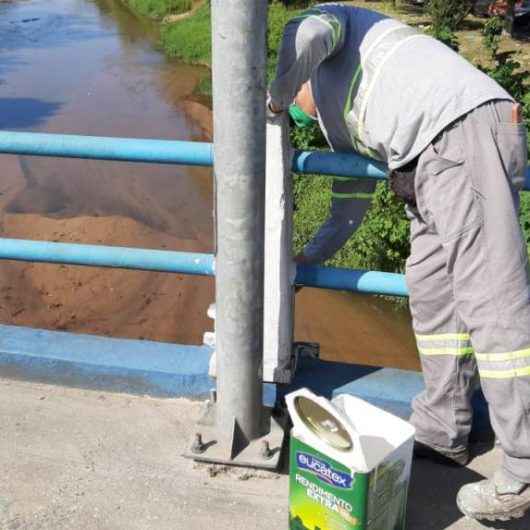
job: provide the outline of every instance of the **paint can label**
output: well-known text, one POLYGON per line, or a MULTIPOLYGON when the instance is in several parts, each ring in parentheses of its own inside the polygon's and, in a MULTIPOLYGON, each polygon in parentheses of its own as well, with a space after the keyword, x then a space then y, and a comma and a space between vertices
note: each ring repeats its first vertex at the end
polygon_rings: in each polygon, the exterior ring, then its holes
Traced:
POLYGON ((358 473, 307 445, 292 435, 290 454, 290 502, 289 525, 290 530, 405 530, 405 522, 408 481, 408 476, 405 472, 406 462, 399 454, 393 454, 369 473, 358 473))
POLYGON ((301 389, 286 396, 286 402, 293 424, 290 443, 290 495, 289 530, 405 530, 407 496, 411 470, 414 429, 410 424, 358 398, 346 394, 338 395, 331 401, 316 395, 307 389, 301 389))

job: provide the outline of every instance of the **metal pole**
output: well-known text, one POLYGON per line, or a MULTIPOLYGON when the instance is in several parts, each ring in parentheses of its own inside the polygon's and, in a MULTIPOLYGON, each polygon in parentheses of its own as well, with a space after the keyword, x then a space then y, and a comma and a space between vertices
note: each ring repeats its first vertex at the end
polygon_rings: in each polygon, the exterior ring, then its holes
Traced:
POLYGON ((217 199, 216 318, 216 343, 218 368, 216 418, 217 429, 222 437, 239 437, 248 442, 262 436, 262 386, 259 373, 262 354, 263 281, 265 169, 265 75, 266 51, 267 0, 212 0, 214 145, 217 199))

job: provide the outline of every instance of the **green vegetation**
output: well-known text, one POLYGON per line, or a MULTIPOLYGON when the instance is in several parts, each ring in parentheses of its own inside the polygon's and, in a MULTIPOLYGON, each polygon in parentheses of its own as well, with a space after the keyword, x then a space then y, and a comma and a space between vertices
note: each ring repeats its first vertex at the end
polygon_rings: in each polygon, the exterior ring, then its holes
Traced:
POLYGON ((435 28, 445 27, 452 31, 456 30, 471 11, 474 2, 471 0, 429 0, 426 5, 426 9, 432 21, 432 26, 437 27, 435 28))
POLYGON ((426 9, 431 19, 431 27, 428 29, 430 34, 456 51, 458 51, 458 41, 455 32, 465 18, 470 12, 474 2, 471 0, 429 0, 426 5, 426 9))
POLYGON ((162 18, 167 15, 172 14, 179 14, 190 10, 192 6, 192 0, 125 0, 125 2, 137 13, 153 18, 162 18))
POLYGON ((168 55, 177 57, 189 63, 207 65, 211 65, 211 46, 210 29, 211 21, 209 3, 204 3, 193 15, 182 20, 175 24, 166 24, 162 26, 161 38, 163 47, 168 55))

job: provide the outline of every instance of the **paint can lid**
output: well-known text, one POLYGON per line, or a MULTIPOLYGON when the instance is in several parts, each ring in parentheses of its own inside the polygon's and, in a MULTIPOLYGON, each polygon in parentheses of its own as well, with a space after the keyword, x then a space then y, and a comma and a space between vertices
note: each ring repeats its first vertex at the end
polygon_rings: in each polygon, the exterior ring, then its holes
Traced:
POLYGON ((348 451, 352 449, 353 443, 350 435, 340 420, 334 415, 313 400, 303 396, 296 396, 294 402, 295 409, 300 419, 305 425, 310 430, 323 441, 335 449, 343 451, 348 451))

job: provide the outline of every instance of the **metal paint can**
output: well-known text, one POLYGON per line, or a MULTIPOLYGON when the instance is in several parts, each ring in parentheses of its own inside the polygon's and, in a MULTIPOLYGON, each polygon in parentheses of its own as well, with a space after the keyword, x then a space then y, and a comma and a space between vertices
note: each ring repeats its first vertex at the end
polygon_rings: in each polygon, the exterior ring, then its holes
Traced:
POLYGON ((357 398, 347 395, 339 396, 332 401, 316 396, 306 389, 287 395, 288 408, 293 422, 290 444, 290 501, 289 530, 405 530, 407 493, 410 476, 414 430, 410 424, 357 398))

